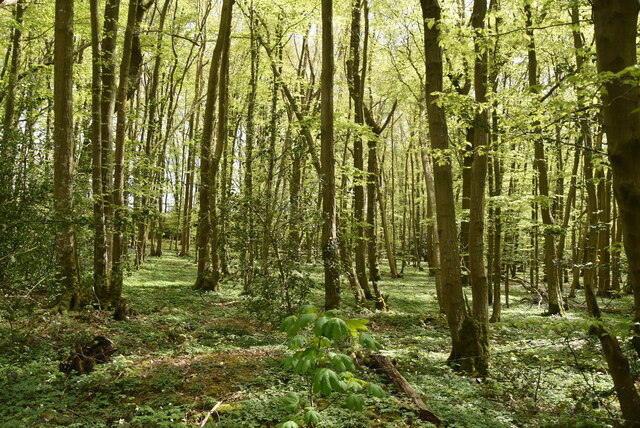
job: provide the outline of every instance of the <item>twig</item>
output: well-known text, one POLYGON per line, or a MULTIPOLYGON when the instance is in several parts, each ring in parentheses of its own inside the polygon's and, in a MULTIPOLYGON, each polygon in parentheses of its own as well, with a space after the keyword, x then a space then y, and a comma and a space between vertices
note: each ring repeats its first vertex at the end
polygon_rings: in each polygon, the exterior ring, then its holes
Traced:
POLYGON ((201 422, 199 426, 202 427, 206 425, 206 424, 213 412, 215 412, 217 408, 221 405, 223 401, 219 401, 207 414, 203 421, 201 422))

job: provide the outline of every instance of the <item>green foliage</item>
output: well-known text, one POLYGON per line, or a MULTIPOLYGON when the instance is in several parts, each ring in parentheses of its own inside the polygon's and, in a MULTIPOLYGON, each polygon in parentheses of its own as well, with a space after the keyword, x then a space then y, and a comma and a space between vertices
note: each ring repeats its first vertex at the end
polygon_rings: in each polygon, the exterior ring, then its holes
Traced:
POLYGON ((294 263, 283 263, 280 271, 256 272, 247 288, 247 294, 249 298, 247 305, 249 312, 257 314, 260 318, 272 321, 276 321, 294 312, 294 308, 307 301, 315 285, 309 274, 301 271, 294 263))
POLYGON ((315 395, 327 397, 347 393, 344 403, 347 409, 360 412, 365 408, 364 395, 355 393, 366 386, 365 392, 371 396, 380 398, 384 396, 384 390, 378 385, 366 382, 355 377, 354 373, 357 369, 352 356, 348 356, 361 346, 376 350, 381 348, 378 342, 366 333, 368 320, 364 319, 342 319, 340 310, 331 310, 321 313, 314 305, 305 305, 299 309, 297 315, 288 316, 281 321, 280 330, 288 334, 287 347, 294 353, 284 360, 285 368, 305 378, 307 386, 306 400, 302 400, 298 394, 302 391, 288 393, 282 398, 281 405, 289 414, 289 420, 278 426, 298 426, 298 422, 305 423, 309 426, 315 426, 321 419, 320 415, 326 408, 320 409, 318 405, 319 398, 315 395), (302 422, 297 419, 304 413, 302 422))

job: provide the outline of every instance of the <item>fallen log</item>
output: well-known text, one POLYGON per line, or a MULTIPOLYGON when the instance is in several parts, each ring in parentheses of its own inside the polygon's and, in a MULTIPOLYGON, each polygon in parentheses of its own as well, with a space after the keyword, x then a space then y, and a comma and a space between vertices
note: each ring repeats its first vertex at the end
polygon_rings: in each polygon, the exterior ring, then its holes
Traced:
POLYGON ((422 399, 413 387, 397 369, 392 361, 389 357, 379 354, 370 354, 367 360, 368 365, 385 373, 391 381, 398 391, 409 397, 417 408, 417 415, 421 420, 432 423, 438 427, 442 426, 441 420, 429 410, 422 399))

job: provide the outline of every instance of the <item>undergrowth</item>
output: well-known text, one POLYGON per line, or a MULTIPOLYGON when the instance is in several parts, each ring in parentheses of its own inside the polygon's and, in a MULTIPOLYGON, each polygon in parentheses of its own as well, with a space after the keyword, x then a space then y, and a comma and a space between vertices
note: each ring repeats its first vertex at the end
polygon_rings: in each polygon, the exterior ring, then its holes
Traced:
MULTIPOLYGON (((55 316, 39 305, 15 304, 17 309, 0 313, 0 427, 24 427, 197 426, 210 412, 209 423, 222 427, 251 427, 274 426, 288 416, 280 404, 287 393, 305 389, 302 379, 285 370, 282 363, 286 353, 286 337, 271 324, 249 311, 240 281, 226 278, 219 293, 199 293, 191 290, 196 268, 191 260, 167 255, 161 259, 151 258, 127 279, 125 293, 135 311, 128 322, 113 321, 108 314, 89 308, 78 314, 63 317, 55 316), (57 367, 75 341, 100 334, 109 337, 119 350, 111 363, 100 365, 89 375, 67 377, 57 367)), ((352 298, 345 292, 345 315, 369 319, 370 330, 428 406, 447 426, 464 427, 559 426, 603 427, 616 425, 621 414, 598 342, 586 333, 591 320, 586 316, 582 297, 576 299, 565 317, 544 317, 523 289, 512 287, 511 306, 503 309, 502 321, 491 325, 491 376, 483 380, 454 374, 446 363, 450 346, 446 320, 438 312, 433 279, 423 272, 406 269, 404 279, 383 279, 380 286, 389 297, 390 312, 355 311, 352 298)), ((383 376, 371 370, 364 372, 367 381, 381 384, 390 394, 368 401, 363 411, 355 414, 342 407, 328 407, 319 427, 379 427, 428 426, 417 419, 411 403, 399 395, 383 376)), ((628 350, 632 303, 629 297, 601 301, 607 325, 622 339, 623 349, 628 350)), ((314 283, 309 304, 322 305, 321 268, 306 265, 305 270, 314 283)), ((632 361, 633 367, 637 374, 639 361, 632 361)))

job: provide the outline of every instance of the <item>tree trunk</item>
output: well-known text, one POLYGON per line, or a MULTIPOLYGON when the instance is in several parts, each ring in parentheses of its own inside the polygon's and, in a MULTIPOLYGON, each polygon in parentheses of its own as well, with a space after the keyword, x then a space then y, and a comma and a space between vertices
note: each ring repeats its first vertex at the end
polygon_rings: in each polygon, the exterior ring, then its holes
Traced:
MULTIPOLYGON (((486 370, 481 361, 476 361, 480 344, 479 326, 466 313, 461 284, 460 261, 456 225, 451 158, 444 157, 434 165, 434 181, 440 249, 440 263, 442 275, 442 286, 448 323, 452 340, 452 350, 448 361, 455 367, 463 371, 473 373, 486 370)), ((437 103, 437 93, 443 91, 443 74, 442 49, 439 44, 441 11, 438 0, 421 0, 421 4, 424 23, 427 89, 426 93, 427 111, 431 141, 433 149, 444 155, 448 148, 449 135, 444 108, 437 103)))
POLYGON ((234 0, 224 0, 222 9, 217 41, 214 48, 208 82, 207 96, 203 121, 203 131, 201 143, 200 186, 200 202, 197 241, 198 260, 197 269, 197 277, 194 289, 211 289, 215 288, 211 272, 209 247, 211 231, 211 214, 212 210, 211 197, 215 191, 211 184, 213 180, 211 176, 212 166, 211 142, 213 134, 214 120, 221 60, 224 48, 227 43, 225 35, 229 34, 234 0))
MULTIPOLYGON (((372 298, 368 282, 366 266, 366 260, 367 248, 365 236, 365 223, 364 210, 365 202, 364 185, 365 179, 363 159, 364 154, 362 137, 357 130, 354 135, 353 150, 354 176, 354 199, 353 208, 354 212, 355 256, 356 271, 359 283, 364 290, 367 300, 372 298)), ((354 108, 354 122, 360 125, 364 124, 364 111, 363 107, 364 89, 364 76, 366 69, 362 68, 362 77, 360 73, 361 66, 360 51, 362 0, 354 0, 352 10, 350 36, 350 53, 346 63, 350 95, 353 100, 354 108)))
POLYGON ((91 133, 92 155, 92 175, 94 246, 93 269, 93 286, 94 296, 102 306, 108 295, 107 254, 104 203, 104 198, 102 184, 102 166, 101 109, 101 88, 100 43, 99 39, 100 33, 99 23, 98 0, 90 0, 91 22, 92 68, 92 102, 91 133))
POLYGON ((77 254, 77 247, 73 215, 74 148, 73 123, 73 55, 74 20, 74 0, 56 0, 55 8, 54 83, 54 137, 55 141, 54 154, 54 214, 57 221, 55 251, 57 267, 56 279, 64 290, 57 302, 55 308, 60 313, 81 309, 79 264, 77 254))
POLYGON ((116 125, 113 196, 114 220, 114 228, 112 254, 113 267, 109 295, 112 305, 117 308, 121 308, 121 299, 127 250, 127 241, 126 237, 128 209, 124 194, 125 178, 125 138, 127 117, 126 112, 126 106, 129 82, 129 74, 132 50, 132 43, 134 34, 137 30, 136 25, 136 17, 138 5, 138 0, 131 0, 129 7, 127 25, 125 33, 120 70, 118 92, 116 102, 116 111, 117 121, 116 125))
POLYGON ((325 309, 337 308, 340 303, 340 286, 336 220, 334 140, 334 114, 333 91, 334 76, 333 29, 333 0, 322 0, 322 60, 321 83, 321 174, 323 227, 322 228, 322 254, 324 267, 325 295, 325 309))
POLYGON ((115 56, 120 5, 120 0, 106 0, 101 45, 101 76, 102 80, 101 97, 101 137, 102 155, 101 159, 102 171, 102 187, 106 241, 107 278, 110 277, 112 266, 113 236, 112 232, 113 220, 113 136, 113 119, 115 107, 116 91, 116 60, 115 56))
MULTIPOLYGON (((629 277, 634 293, 635 315, 635 340, 640 333, 640 240, 640 153, 638 149, 640 143, 640 89, 623 72, 621 76, 604 82, 603 101, 604 123, 608 145, 608 154, 612 169, 613 187, 621 219, 624 245, 629 265, 629 277)), ((637 1, 623 0, 594 0, 592 8, 594 20, 598 71, 618 73, 637 64, 636 42, 638 15, 640 6, 637 1)), ((631 421, 631 426, 640 426, 640 397, 635 388, 628 361, 623 354, 615 337, 598 332, 614 383, 624 417, 631 421)))
POLYGON ((22 53, 22 30, 24 11, 25 9, 24 0, 20 0, 16 2, 15 15, 15 27, 13 31, 11 45, 11 57, 6 89, 6 100, 4 108, 4 112, 2 136, 0 147, 0 203, 5 202, 10 196, 12 192, 12 185, 14 177, 14 164, 18 146, 17 135, 17 122, 15 117, 18 75, 20 69, 20 65, 22 53))
MULTIPOLYGON (((489 126, 487 109, 482 106, 480 111, 475 114, 473 132, 473 161, 471 171, 470 207, 469 228, 469 258, 470 280, 473 298, 472 307, 473 316, 480 326, 476 367, 480 375, 486 375, 488 370, 489 346, 488 334, 489 326, 488 301, 488 287, 487 274, 484 261, 484 232, 485 194, 487 170, 488 131, 489 126)), ((487 101, 486 95, 488 82, 488 56, 487 49, 481 45, 483 41, 484 21, 487 10, 487 0, 475 0, 471 20, 472 26, 476 32, 474 39, 475 58, 474 77, 475 102, 481 105, 487 101)))
MULTIPOLYGON (((555 224, 552 213, 552 206, 549 191, 548 169, 543 142, 538 137, 535 141, 535 164, 538 174, 539 195, 544 198, 540 205, 544 227, 544 251, 545 273, 547 283, 548 301, 548 309, 547 314, 551 315, 564 313, 562 298, 559 287, 556 263, 556 252, 555 237, 553 228, 555 224)), ((534 36, 532 26, 531 3, 525 3, 525 12, 527 23, 527 34, 530 39, 528 53, 528 74, 530 91, 536 95, 538 91, 538 68, 534 36)), ((534 127, 539 130, 539 123, 535 122, 534 127)))

